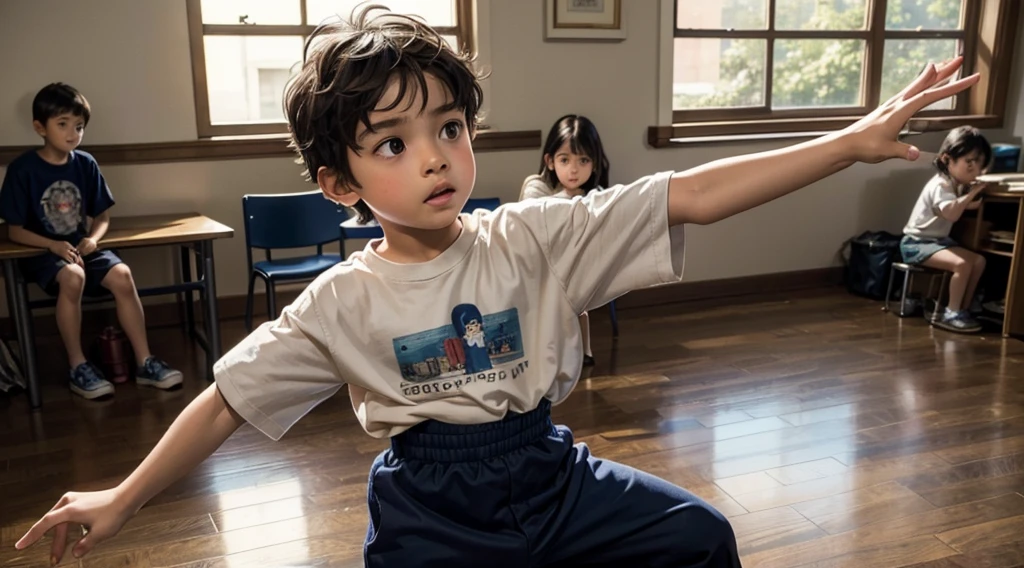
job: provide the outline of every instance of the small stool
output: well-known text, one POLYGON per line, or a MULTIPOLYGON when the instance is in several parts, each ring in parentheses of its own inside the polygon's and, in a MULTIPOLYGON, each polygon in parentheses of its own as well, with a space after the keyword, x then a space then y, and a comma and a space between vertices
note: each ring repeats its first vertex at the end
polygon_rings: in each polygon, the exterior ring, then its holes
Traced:
MULTIPOLYGON (((928 293, 925 299, 930 298, 934 288, 935 276, 941 276, 939 292, 935 300, 935 307, 929 321, 934 321, 938 318, 942 304, 941 300, 946 291, 947 284, 951 274, 947 271, 934 269, 918 265, 913 265, 900 262, 894 262, 891 267, 883 311, 890 311, 890 302, 896 271, 904 272, 904 280, 900 296, 900 308, 897 314, 901 317, 907 317, 906 303, 907 294, 911 287, 914 274, 926 274, 930 277, 928 293)), ((922 308, 926 307, 922 301, 922 308)))

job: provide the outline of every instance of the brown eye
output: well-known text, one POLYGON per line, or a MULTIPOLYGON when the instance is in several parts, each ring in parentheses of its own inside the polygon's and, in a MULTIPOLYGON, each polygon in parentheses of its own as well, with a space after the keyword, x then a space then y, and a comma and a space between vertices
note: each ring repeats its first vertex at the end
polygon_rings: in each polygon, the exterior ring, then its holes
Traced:
POLYGON ((379 145, 375 152, 385 157, 394 157, 405 151, 405 143, 399 138, 392 138, 385 141, 379 145))
POLYGON ((460 122, 456 121, 452 121, 445 124, 442 130, 442 137, 446 137, 446 139, 453 140, 457 138, 462 130, 462 126, 460 122))

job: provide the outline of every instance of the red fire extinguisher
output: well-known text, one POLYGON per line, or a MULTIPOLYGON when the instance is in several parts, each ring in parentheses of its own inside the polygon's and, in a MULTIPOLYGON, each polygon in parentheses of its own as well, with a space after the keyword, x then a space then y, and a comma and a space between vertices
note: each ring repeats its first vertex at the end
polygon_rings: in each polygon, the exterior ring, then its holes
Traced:
POLYGON ((101 333, 98 339, 101 367, 108 380, 114 383, 123 383, 128 381, 131 373, 131 361, 130 346, 123 332, 112 326, 107 326, 101 333))

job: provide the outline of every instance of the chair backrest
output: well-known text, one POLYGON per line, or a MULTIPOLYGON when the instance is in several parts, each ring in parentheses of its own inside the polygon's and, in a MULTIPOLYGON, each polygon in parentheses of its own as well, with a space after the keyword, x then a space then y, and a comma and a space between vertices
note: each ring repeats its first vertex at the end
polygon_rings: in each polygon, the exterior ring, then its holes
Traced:
POLYGON ((328 200, 319 190, 300 193, 260 195, 252 194, 243 196, 243 213, 247 247, 267 249, 308 247, 338 241, 338 225, 348 217, 348 212, 344 207, 328 200))
POLYGON ((492 211, 496 209, 500 206, 500 198, 487 197, 489 198, 469 198, 463 208, 461 212, 470 213, 477 209, 486 209, 492 211))

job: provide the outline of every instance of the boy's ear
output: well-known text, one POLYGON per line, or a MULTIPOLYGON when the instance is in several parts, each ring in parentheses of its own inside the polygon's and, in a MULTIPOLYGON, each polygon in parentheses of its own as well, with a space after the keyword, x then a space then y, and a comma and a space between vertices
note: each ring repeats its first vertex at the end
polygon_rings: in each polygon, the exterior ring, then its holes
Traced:
POLYGON ((317 183, 323 193, 330 200, 348 207, 353 207, 361 199, 354 191, 342 184, 338 175, 332 170, 322 165, 317 172, 317 183))
POLYGON ((45 137, 45 125, 36 119, 32 121, 34 131, 41 137, 45 137))
POLYGON ((554 170, 554 165, 552 156, 549 154, 544 154, 543 158, 545 163, 548 170, 554 170))

